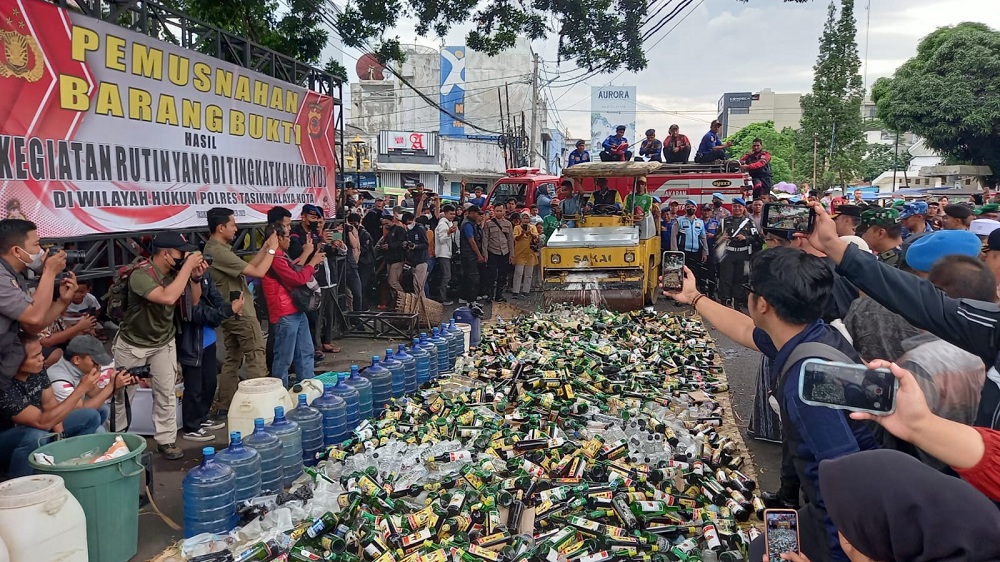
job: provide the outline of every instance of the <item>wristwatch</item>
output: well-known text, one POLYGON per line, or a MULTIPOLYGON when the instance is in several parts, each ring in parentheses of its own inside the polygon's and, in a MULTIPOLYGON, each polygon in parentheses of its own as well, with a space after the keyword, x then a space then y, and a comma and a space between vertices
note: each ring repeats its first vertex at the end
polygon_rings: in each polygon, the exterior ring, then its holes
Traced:
POLYGON ((268 254, 272 255, 272 256, 276 254, 276 250, 274 249, 268 249, 267 252, 268 254))

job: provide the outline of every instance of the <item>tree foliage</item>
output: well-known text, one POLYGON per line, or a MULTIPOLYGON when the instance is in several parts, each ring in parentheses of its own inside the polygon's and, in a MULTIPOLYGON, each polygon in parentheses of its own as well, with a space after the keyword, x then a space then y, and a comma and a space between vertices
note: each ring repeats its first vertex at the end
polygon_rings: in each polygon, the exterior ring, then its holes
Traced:
POLYGON ((764 149, 770 153, 772 157, 771 162, 772 176, 775 182, 791 182, 797 180, 791 166, 792 162, 799 167, 794 130, 788 127, 779 132, 774 128, 774 122, 769 120, 748 125, 726 139, 734 143, 732 153, 737 156, 741 156, 751 150, 752 141, 756 138, 760 138, 764 149))
MULTIPOLYGON (((538 40, 554 35, 558 37, 558 56, 560 61, 570 61, 591 72, 636 71, 645 69, 648 63, 643 42, 673 12, 658 10, 663 5, 651 0, 483 0, 347 0, 346 6, 336 17, 337 28, 346 45, 373 53, 384 62, 402 61, 404 57, 398 38, 385 37, 384 30, 395 27, 408 17, 418 21, 415 30, 418 35, 444 37, 457 25, 472 24, 473 29, 466 36, 465 43, 468 48, 494 56, 514 46, 518 39, 538 40)), ((808 0, 783 0, 800 3, 808 0)))
MULTIPOLYGON (((836 5, 831 1, 826 22, 820 41, 819 55, 815 66, 812 92, 802 97, 801 106, 803 113, 799 138, 799 148, 802 153, 812 154, 814 141, 818 143, 816 166, 819 187, 828 187, 835 184, 845 185, 859 174, 866 147, 861 109, 864 91, 860 70, 860 63, 855 36, 854 0, 842 0, 838 20, 836 5)), ((811 157, 803 168, 805 178, 813 174, 811 157)))
POLYGON ((1000 176, 1000 89, 996 86, 1000 80, 1000 33, 981 23, 964 23, 938 29, 923 39, 918 46, 916 55, 897 69, 893 77, 880 79, 873 85, 873 98, 876 103, 878 117, 893 129, 911 131, 923 137, 928 146, 938 151, 949 160, 970 164, 990 166, 993 172, 992 183, 1000 176))
POLYGON ((895 147, 892 145, 880 144, 869 144, 867 148, 867 152, 862 162, 861 178, 867 182, 871 182, 883 173, 894 169, 900 171, 907 169, 912 158, 908 150, 904 149, 897 157, 895 153, 895 147))

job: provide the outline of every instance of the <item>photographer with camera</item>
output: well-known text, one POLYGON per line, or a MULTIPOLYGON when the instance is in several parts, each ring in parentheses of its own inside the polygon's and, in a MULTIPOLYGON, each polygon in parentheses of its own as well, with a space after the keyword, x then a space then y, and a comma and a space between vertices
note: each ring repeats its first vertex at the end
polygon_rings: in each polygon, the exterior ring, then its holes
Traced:
MULTIPOLYGON (((70 398, 86 375, 114 363, 113 358, 105 350, 102 343, 96 337, 89 335, 77 335, 70 340, 61 359, 46 370, 56 400, 62 402, 70 398)), ((138 378, 134 377, 128 370, 118 369, 106 380, 100 379, 96 388, 79 397, 77 408, 91 408, 99 411, 101 427, 105 424, 110 416, 110 408, 107 402, 116 390, 138 382, 138 378)), ((97 431, 103 431, 103 427, 97 431)))
MULTIPOLYGON (((277 240, 274 236, 265 239, 260 249, 249 263, 237 256, 232 246, 238 231, 233 209, 218 207, 207 211, 207 220, 210 236, 205 245, 205 256, 211 256, 210 275, 220 293, 228 303, 237 292, 244 298, 243 313, 235 315, 223 322, 221 329, 226 355, 219 381, 217 407, 220 417, 228 412, 230 403, 239 383, 239 371, 242 365, 248 379, 267 377, 268 372, 265 356, 265 343, 253 296, 246 278, 263 278, 271 266, 277 247, 277 240)), ((275 220, 284 219, 279 216, 275 220)))
MULTIPOLYGON (((67 257, 64 251, 49 252, 41 248, 36 225, 28 221, 16 219, 0 219, 0 276, 0 335, 12 331, 16 337, 17 328, 12 324, 17 323, 22 331, 35 335, 54 323, 69 306, 77 287, 75 275, 71 272, 56 279, 66 269, 67 257), (38 278, 34 296, 29 296, 27 280, 24 273, 30 269, 38 278), (58 299, 54 299, 58 285, 58 299)), ((8 378, 13 369, 8 369, 8 378)))
POLYGON ((219 373, 216 349, 217 336, 216 329, 226 321, 243 313, 247 299, 242 291, 233 296, 231 302, 222 295, 209 275, 204 275, 198 283, 193 282, 186 288, 181 300, 181 322, 176 341, 178 362, 180 363, 184 382, 184 397, 182 404, 183 438, 188 441, 211 441, 216 437, 206 431, 224 428, 224 423, 208 417, 215 396, 219 373))
POLYGON ((307 314, 311 334, 313 338, 315 351, 314 357, 317 362, 325 357, 323 352, 339 353, 341 348, 333 345, 334 312, 336 308, 335 285, 337 281, 337 271, 329 262, 339 252, 346 252, 346 246, 343 241, 343 227, 339 226, 332 230, 327 229, 323 209, 315 205, 307 204, 303 206, 300 223, 290 229, 290 243, 286 255, 299 265, 305 265, 312 262, 317 255, 323 257, 315 265, 314 277, 319 285, 322 295, 320 308, 307 314), (335 232, 341 240, 334 240, 335 232))
POLYGON ((38 337, 22 333, 19 342, 23 359, 10 374, 9 388, 0 394, 0 478, 5 471, 7 477, 14 478, 31 475, 32 469, 28 460, 31 452, 38 448, 39 442, 49 439, 53 433, 63 437, 70 437, 93 434, 100 428, 101 416, 95 409, 79 407, 79 401, 88 394, 96 391, 100 377, 98 370, 92 370, 83 376, 76 387, 67 398, 61 402, 57 400, 43 367, 42 347, 38 337))
MULTIPOLYGON (((130 271, 127 280, 127 291, 125 315, 112 348, 116 365, 125 368, 148 365, 151 372, 149 382, 153 396, 153 423, 158 452, 169 460, 179 460, 184 454, 176 445, 176 402, 175 387, 177 359, 175 338, 177 331, 177 305, 189 284, 199 284, 208 267, 200 252, 179 233, 168 231, 156 235, 153 239, 150 258, 130 271)), ((130 415, 129 401, 135 393, 134 384, 115 393, 115 429, 121 431, 128 427, 130 415)))

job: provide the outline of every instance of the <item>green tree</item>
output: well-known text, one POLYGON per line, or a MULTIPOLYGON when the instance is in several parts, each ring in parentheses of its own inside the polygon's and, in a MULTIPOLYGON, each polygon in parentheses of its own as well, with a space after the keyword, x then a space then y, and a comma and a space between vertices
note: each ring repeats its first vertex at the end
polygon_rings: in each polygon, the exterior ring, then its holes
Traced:
MULTIPOLYGON (((166 4, 204 22, 259 44, 279 53, 308 64, 319 65, 321 53, 329 38, 329 33, 324 27, 323 11, 317 9, 315 0, 288 0, 284 1, 285 10, 279 10, 279 2, 275 0, 167 0, 166 4)), ((208 52, 214 52, 217 45, 205 43, 203 48, 208 52)), ((238 53, 230 53, 231 57, 242 56, 238 53)), ((223 53, 227 52, 223 45, 223 53)))
POLYGON ((867 152, 862 162, 861 178, 865 181, 870 182, 886 171, 890 171, 894 169, 898 171, 907 169, 912 158, 908 150, 904 149, 897 157, 895 153, 895 147, 892 145, 878 144, 869 144, 867 147, 867 152))
POLYGON ((784 181, 789 182, 796 180, 791 167, 792 162, 799 166, 794 130, 787 127, 780 132, 775 129, 774 122, 769 120, 764 122, 754 123, 743 128, 726 139, 733 142, 732 154, 738 157, 750 151, 752 143, 755 138, 760 138, 764 149, 772 155, 771 163, 772 175, 775 183, 784 181))
MULTIPOLYGON (((864 128, 861 113, 864 90, 860 72, 860 63, 855 36, 854 0, 842 0, 839 20, 835 3, 829 5, 828 16, 820 41, 819 55, 815 66, 812 92, 802 97, 801 106, 803 113, 799 138, 799 151, 812 155, 815 141, 818 145, 816 152, 816 175, 820 186, 845 185, 859 175, 866 148, 863 135, 864 128)), ((807 178, 813 174, 813 164, 811 156, 802 168, 807 178)))
POLYGON ((893 129, 913 132, 923 137, 928 146, 938 151, 949 160, 968 164, 989 166, 994 174, 985 181, 995 186, 1000 175, 1000 90, 996 87, 1000 76, 1000 32, 980 23, 963 23, 955 26, 940 28, 923 39, 918 46, 916 55, 897 69, 893 77, 880 79, 873 86, 873 98, 876 103, 878 117, 893 129))
MULTIPOLYGON (((346 45, 374 53, 379 60, 390 62, 404 59, 398 38, 385 37, 385 30, 397 26, 403 18, 413 17, 418 21, 415 30, 418 35, 444 37, 455 25, 472 24, 473 29, 465 36, 466 47, 494 56, 514 46, 517 39, 539 40, 553 35, 558 37, 558 57, 590 72, 635 71, 645 69, 648 64, 643 43, 679 14, 663 9, 664 3, 650 0, 536 0, 529 2, 518 0, 347 0, 344 9, 335 16, 338 30, 346 45)), ((783 0, 801 3, 809 0, 783 0)), ((319 10, 329 8, 320 2, 319 10)))

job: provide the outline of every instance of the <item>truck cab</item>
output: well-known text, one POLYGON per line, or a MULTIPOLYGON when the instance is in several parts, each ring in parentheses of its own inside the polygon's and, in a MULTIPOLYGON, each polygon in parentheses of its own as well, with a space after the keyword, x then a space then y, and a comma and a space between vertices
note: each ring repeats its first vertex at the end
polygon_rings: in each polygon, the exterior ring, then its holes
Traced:
POLYGON ((526 208, 533 204, 538 187, 545 185, 548 189, 548 193, 553 197, 560 180, 560 177, 541 173, 539 168, 513 168, 506 170, 506 175, 498 180, 494 185, 487 198, 487 206, 504 205, 508 198, 513 197, 518 201, 518 208, 526 208))

